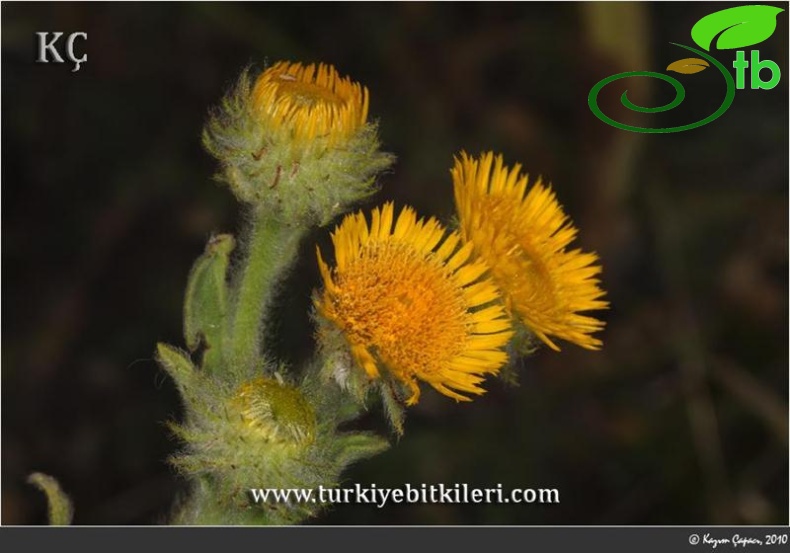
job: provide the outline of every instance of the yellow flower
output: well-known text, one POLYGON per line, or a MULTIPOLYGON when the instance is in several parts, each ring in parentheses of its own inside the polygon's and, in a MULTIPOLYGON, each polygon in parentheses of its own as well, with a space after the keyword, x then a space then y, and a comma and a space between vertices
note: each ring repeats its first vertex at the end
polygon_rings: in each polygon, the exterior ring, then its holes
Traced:
POLYGON ((369 99, 367 89, 347 78, 341 77, 333 66, 324 64, 303 66, 299 63, 279 62, 260 75, 255 84, 252 94, 253 105, 262 120, 274 128, 290 132, 295 141, 310 141, 320 137, 326 137, 331 145, 348 138, 366 123, 369 99))
POLYGON ((520 174, 521 166, 517 164, 511 169, 504 167, 502 157, 489 152, 475 159, 462 152, 451 172, 454 183, 455 198, 463 239, 474 245, 475 252, 492 268, 492 276, 502 291, 508 310, 522 320, 531 331, 553 349, 560 350, 549 336, 570 341, 588 349, 600 349, 602 341, 589 335, 604 328, 603 322, 579 312, 607 308, 609 303, 600 299, 604 294, 595 276, 601 271, 596 254, 566 249, 578 232, 562 209, 550 188, 539 179, 528 188, 528 176, 520 174))
POLYGON ((371 379, 379 378, 382 368, 407 385, 412 393, 406 404, 417 403, 420 393, 417 379, 428 383, 441 393, 458 400, 470 400, 459 392, 481 394, 485 391, 479 386, 487 373, 496 373, 508 358, 502 348, 512 336, 509 318, 500 303, 498 291, 489 278, 481 278, 488 268, 482 261, 470 261, 471 247, 456 248, 460 242, 459 233, 452 233, 440 244, 446 231, 434 218, 417 220, 415 211, 407 206, 402 210, 393 226, 394 210, 392 202, 380 209, 373 209, 370 227, 361 212, 347 216, 332 235, 337 266, 330 270, 317 249, 318 261, 325 286, 323 293, 316 300, 316 306, 322 315, 342 330, 355 359, 371 379))

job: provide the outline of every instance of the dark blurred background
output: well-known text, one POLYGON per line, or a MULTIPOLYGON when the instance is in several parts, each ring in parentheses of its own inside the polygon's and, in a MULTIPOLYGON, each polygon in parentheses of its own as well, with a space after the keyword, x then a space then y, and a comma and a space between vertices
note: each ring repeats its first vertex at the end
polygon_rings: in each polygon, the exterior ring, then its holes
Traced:
MULTIPOLYGON (((151 358, 157 340, 181 345, 181 304, 188 270, 213 232, 236 232, 241 212, 230 192, 212 180, 216 165, 199 145, 202 122, 245 65, 286 60, 329 62, 369 87, 384 147, 398 157, 375 202, 392 199, 449 221, 453 211, 449 170, 454 152, 492 149, 548 178, 581 232, 577 245, 600 253, 611 310, 598 314, 607 321, 602 352, 589 352, 567 344, 559 354, 545 349, 518 363, 519 386, 491 380, 488 395, 460 405, 426 389, 422 402, 409 412, 405 436, 389 451, 348 471, 347 482, 388 486, 428 483, 559 489, 560 505, 468 505, 338 506, 314 522, 326 524, 784 524, 788 523, 788 12, 779 15, 777 32, 759 47, 761 58, 777 61, 784 75, 775 90, 739 90, 730 110, 710 125, 681 134, 647 135, 615 130, 592 116, 586 94, 598 80, 621 71, 658 70, 688 54, 668 42, 691 44, 690 29, 698 19, 731 3, 399 4, 34 4, 2 3, 2 523, 45 524, 46 502, 24 479, 34 469, 55 475, 76 503, 76 524, 154 524, 165 520, 174 497, 185 488, 165 461, 177 446, 162 423, 182 413, 173 385, 151 358), (87 32, 87 61, 76 74, 70 64, 35 64, 35 31, 87 32)), ((309 355, 311 329, 305 315, 310 289, 318 283, 311 245, 306 243, 299 269, 290 280, 276 347, 286 359, 309 355)), ((688 98, 677 113, 638 118, 615 105, 623 86, 600 97, 605 110, 627 122, 664 126, 702 118, 716 109, 724 94, 721 78, 713 71, 681 76, 688 98)), ((632 100, 652 106, 671 99, 665 83, 645 79, 629 83, 632 100)), ((730 68, 734 53, 713 52, 730 68)))

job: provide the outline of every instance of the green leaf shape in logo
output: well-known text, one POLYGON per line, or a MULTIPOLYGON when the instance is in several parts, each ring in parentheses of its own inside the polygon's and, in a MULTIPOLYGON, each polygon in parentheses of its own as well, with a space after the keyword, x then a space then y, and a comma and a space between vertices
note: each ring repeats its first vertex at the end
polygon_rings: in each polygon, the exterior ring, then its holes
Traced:
POLYGON ((763 5, 746 5, 717 11, 702 18, 694 25, 691 31, 691 36, 695 43, 704 49, 709 51, 714 39, 719 36, 715 46, 719 49, 730 49, 743 48, 757 44, 769 38, 776 29, 776 19, 778 14, 784 10, 776 7, 763 5))

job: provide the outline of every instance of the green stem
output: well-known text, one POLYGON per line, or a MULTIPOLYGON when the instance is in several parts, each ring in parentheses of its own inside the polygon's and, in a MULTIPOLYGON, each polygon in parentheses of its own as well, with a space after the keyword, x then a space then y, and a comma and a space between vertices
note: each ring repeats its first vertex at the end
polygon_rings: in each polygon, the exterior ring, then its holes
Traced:
POLYGON ((269 216, 258 215, 254 220, 244 263, 235 286, 231 317, 228 323, 231 362, 248 367, 259 359, 261 352, 260 346, 265 324, 265 312, 275 294, 277 283, 296 258, 300 235, 299 228, 289 226, 269 216))

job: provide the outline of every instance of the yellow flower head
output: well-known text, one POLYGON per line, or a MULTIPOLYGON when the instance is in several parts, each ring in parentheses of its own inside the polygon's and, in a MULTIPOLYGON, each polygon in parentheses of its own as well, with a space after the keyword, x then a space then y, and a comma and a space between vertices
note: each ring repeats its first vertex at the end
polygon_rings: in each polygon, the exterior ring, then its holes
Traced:
POLYGON ((601 271, 596 254, 565 249, 578 233, 558 203, 555 194, 539 180, 528 187, 528 177, 520 173, 521 166, 517 164, 511 169, 504 167, 502 157, 489 152, 475 160, 463 152, 452 170, 455 198, 463 239, 474 245, 475 252, 491 266, 492 276, 502 291, 508 310, 523 321, 530 330, 553 349, 560 350, 548 336, 558 337, 589 349, 599 349, 603 342, 589 335, 603 328, 604 322, 578 312, 607 308, 609 303, 600 299, 604 295, 595 276, 601 271))
POLYGON ((371 379, 378 378, 382 368, 407 385, 412 393, 406 404, 417 403, 420 393, 416 379, 426 382, 442 393, 457 400, 470 400, 459 392, 481 394, 485 392, 479 385, 487 373, 497 373, 508 357, 502 349, 512 335, 509 319, 503 307, 496 302, 499 298, 498 290, 489 278, 481 278, 488 268, 482 261, 470 261, 472 250, 468 245, 457 249, 461 236, 453 232, 442 242, 446 230, 434 219, 418 220, 414 209, 405 206, 394 223, 394 204, 386 203, 381 210, 374 208, 370 226, 361 212, 347 216, 332 235, 337 266, 330 270, 318 250, 318 260, 325 287, 323 292, 316 300, 316 306, 322 315, 342 330, 355 359, 371 379))
POLYGON ((309 141, 325 136, 331 145, 348 138, 366 123, 368 109, 368 90, 347 78, 341 77, 333 66, 324 64, 303 66, 299 63, 279 62, 262 73, 255 83, 252 93, 253 106, 263 121, 274 128, 289 131, 296 142, 309 141))

